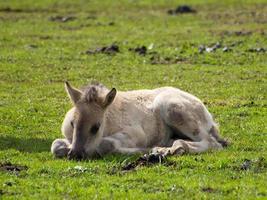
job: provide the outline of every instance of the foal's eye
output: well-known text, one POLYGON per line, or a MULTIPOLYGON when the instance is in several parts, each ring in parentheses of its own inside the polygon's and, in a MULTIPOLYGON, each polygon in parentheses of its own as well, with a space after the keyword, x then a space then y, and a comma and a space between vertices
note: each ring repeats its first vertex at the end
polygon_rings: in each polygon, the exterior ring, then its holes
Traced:
POLYGON ((70 123, 72 127, 73 129, 74 127, 73 121, 72 120, 70 123))
POLYGON ((97 124, 94 124, 90 130, 90 131, 92 134, 96 134, 98 132, 100 125, 100 123, 95 123, 97 124))

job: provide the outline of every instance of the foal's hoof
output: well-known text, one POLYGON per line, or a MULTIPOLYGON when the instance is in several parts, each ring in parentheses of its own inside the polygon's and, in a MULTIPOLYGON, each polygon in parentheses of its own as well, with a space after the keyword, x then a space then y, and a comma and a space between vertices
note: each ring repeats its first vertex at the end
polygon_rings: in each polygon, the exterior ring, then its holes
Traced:
POLYGON ((52 143, 51 150, 52 154, 57 158, 61 158, 66 157, 69 151, 70 150, 68 141, 65 139, 57 139, 52 143))
POLYGON ((175 155, 177 156, 185 154, 186 152, 184 148, 185 147, 179 146, 175 147, 174 149, 174 147, 168 148, 170 147, 156 147, 152 149, 152 154, 159 154, 163 156, 164 157, 171 155, 175 155))
POLYGON ((185 149, 182 147, 178 147, 180 148, 176 148, 172 154, 173 155, 182 155, 186 153, 185 149))
POLYGON ((164 157, 165 157, 170 154, 171 154, 170 148, 164 147, 154 147, 152 150, 151 154, 160 155, 164 157))

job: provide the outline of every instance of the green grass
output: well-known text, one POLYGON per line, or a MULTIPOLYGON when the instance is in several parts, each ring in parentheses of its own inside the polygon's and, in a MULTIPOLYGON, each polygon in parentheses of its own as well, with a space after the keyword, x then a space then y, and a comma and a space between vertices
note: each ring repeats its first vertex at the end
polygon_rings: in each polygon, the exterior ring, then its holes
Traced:
POLYGON ((0 198, 9 199, 159 199, 267 199, 267 126, 267 57, 266 53, 248 52, 250 48, 267 48, 267 4, 265 0, 253 1, 205 1, 191 0, 185 1, 199 12, 195 14, 188 14, 173 16, 166 14, 167 10, 185 2, 179 1, 96 1, 48 0, 44 1, 24 0, 1 0, 0 6, 0 162, 27 166, 29 170, 24 170, 19 173, 9 172, 0 169, 0 198), (66 79, 76 86, 81 86, 92 80, 97 80, 108 86, 123 90, 158 87, 167 85, 178 87, 194 94, 204 101, 220 126, 221 134, 232 142, 231 147, 219 152, 209 152, 198 155, 188 155, 170 158, 175 164, 170 166, 158 165, 137 168, 135 171, 123 172, 119 168, 130 160, 127 156, 108 156, 102 159, 79 162, 54 159, 50 152, 50 145, 54 139, 61 137, 60 128, 64 115, 71 105, 65 93, 63 83, 66 79), (148 46, 154 44, 152 51, 156 51, 163 57, 179 58, 176 63, 151 64, 150 55, 141 56, 127 50, 142 45, 148 46), (113 55, 98 54, 94 55, 83 54, 86 50, 112 44, 120 45, 120 53, 113 55), (240 41, 230 52, 224 52, 220 48, 216 52, 199 54, 198 49, 199 45, 210 45, 220 41, 224 47, 240 41), (51 21, 50 17, 59 16, 76 16, 74 21, 60 22, 51 21), (247 35, 224 34, 225 31, 235 31, 252 32, 247 35), (241 165, 247 159, 252 161, 248 170, 241 170, 241 165), (88 169, 83 172, 73 168, 78 165, 88 169), (8 12, 6 8, 14 9, 8 12))

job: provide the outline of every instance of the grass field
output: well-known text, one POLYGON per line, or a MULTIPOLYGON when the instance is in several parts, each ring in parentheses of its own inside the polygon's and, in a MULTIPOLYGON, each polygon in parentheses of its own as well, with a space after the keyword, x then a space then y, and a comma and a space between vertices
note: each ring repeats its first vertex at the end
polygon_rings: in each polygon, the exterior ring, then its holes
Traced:
POLYGON ((5 199, 193 199, 267 199, 267 54, 267 0, 249 1, 209 1, 187 0, 187 4, 197 11, 196 13, 169 15, 167 11, 185 3, 181 1, 141 1, 137 0, 111 1, 82 0, 78 1, 48 0, 41 1, 27 0, 0 0, 0 167, 0 198, 5 199), (66 79, 76 86, 82 86, 93 80, 97 80, 109 87, 115 87, 119 90, 124 90, 159 87, 168 85, 177 87, 194 94, 203 100, 220 125, 221 134, 233 143, 230 147, 219 152, 209 152, 198 155, 189 155, 169 158, 173 165, 158 164, 151 166, 140 167, 130 171, 122 171, 121 167, 138 156, 108 156, 101 159, 81 162, 55 159, 50 152, 50 145, 54 139, 61 137, 60 128, 64 115, 71 105, 65 93, 63 84, 66 79), (119 45, 119 52, 111 54, 99 53, 89 54, 85 52, 113 44, 119 45), (144 46, 149 47, 143 56, 128 49, 144 46), (211 52, 198 50, 202 46, 211 47, 217 43, 218 48, 211 52), (7 163, 19 166, 13 171, 6 167, 7 163))

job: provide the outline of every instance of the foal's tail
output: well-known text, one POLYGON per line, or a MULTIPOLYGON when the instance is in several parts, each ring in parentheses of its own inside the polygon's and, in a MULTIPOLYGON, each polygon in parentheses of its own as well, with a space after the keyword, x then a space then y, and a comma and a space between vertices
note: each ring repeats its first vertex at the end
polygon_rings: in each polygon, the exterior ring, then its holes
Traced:
POLYGON ((215 123, 210 130, 209 132, 211 136, 213 136, 217 141, 219 143, 223 146, 221 147, 226 147, 230 145, 230 142, 222 138, 221 137, 219 134, 219 130, 217 126, 216 125, 215 123))

